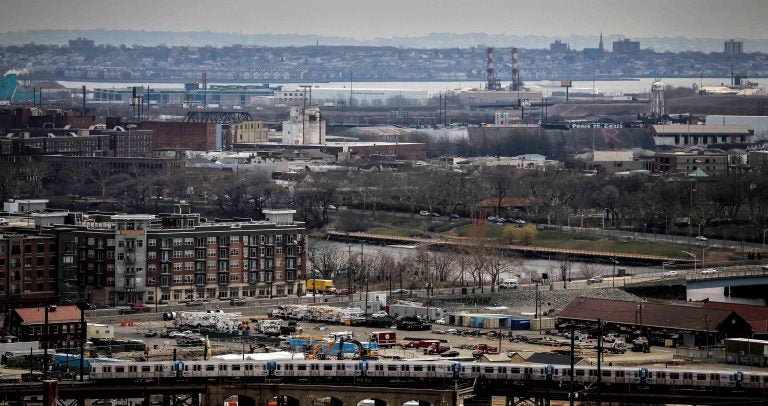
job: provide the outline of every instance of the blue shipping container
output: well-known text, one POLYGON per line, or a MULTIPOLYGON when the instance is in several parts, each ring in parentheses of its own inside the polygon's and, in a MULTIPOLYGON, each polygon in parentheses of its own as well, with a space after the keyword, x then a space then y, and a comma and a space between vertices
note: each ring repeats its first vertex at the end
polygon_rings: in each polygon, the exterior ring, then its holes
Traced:
POLYGON ((510 329, 513 330, 530 330, 530 320, 528 319, 511 319, 510 322, 510 329))

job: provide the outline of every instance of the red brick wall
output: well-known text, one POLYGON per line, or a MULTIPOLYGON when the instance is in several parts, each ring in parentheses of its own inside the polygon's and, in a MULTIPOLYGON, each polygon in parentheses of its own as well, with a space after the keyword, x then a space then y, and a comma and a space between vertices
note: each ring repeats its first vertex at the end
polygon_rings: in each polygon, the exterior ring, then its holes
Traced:
POLYGON ((154 130, 152 148, 156 149, 212 150, 216 149, 216 143, 215 136, 216 134, 215 123, 162 122, 143 122, 138 125, 139 129, 154 130))

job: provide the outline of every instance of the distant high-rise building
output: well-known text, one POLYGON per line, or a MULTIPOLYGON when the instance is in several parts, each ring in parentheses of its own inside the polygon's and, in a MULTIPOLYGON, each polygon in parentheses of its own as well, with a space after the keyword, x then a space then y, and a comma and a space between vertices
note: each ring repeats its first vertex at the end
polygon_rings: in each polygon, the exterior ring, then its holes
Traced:
POLYGON ((79 38, 68 40, 68 48, 72 51, 85 51, 90 50, 94 48, 95 44, 94 40, 90 40, 85 38, 77 37, 79 38))
POLYGON ((625 39, 613 42, 612 52, 616 54, 632 54, 640 52, 640 41, 632 41, 626 38, 625 39))
POLYGON ((743 54, 743 41, 735 41, 733 38, 728 41, 724 41, 724 53, 730 55, 743 54))
POLYGON ((564 43, 559 40, 555 40, 554 42, 550 44, 550 50, 551 52, 564 53, 568 51, 569 47, 567 43, 564 43))

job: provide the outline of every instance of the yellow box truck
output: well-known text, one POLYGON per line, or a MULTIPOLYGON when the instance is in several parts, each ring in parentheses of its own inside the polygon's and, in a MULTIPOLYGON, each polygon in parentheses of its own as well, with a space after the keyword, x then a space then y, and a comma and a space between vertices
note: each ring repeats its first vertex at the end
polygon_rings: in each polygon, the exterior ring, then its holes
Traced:
POLYGON ((307 293, 309 294, 313 293, 336 294, 336 289, 333 284, 333 280, 321 279, 309 279, 306 281, 307 293))

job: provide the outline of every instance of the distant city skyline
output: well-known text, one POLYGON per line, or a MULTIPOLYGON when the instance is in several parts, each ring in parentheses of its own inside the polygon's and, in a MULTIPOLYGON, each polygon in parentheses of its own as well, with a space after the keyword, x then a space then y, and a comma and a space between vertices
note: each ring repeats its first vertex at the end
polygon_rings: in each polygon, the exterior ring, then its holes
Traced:
POLYGON ((207 31, 223 33, 262 34, 296 34, 347 37, 363 40, 381 38, 422 36, 431 33, 478 33, 564 37, 574 35, 621 35, 629 38, 662 36, 698 38, 730 38, 767 39, 768 35, 764 23, 768 18, 768 2, 760 0, 482 0, 473 2, 465 0, 400 0, 374 1, 328 0, 323 1, 233 0, 222 3, 210 0, 67 0, 0 0, 0 33, 52 29, 99 29, 165 31, 207 31))

